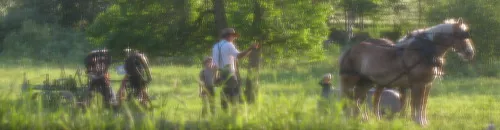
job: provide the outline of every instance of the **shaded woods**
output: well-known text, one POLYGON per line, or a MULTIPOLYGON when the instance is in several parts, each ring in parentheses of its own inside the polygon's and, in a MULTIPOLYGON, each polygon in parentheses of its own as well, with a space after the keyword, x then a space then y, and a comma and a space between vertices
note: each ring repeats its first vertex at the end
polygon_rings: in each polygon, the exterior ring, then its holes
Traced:
POLYGON ((151 57, 188 57, 197 59, 209 54, 211 46, 217 41, 217 31, 224 27, 235 27, 243 36, 238 40, 240 48, 245 48, 253 42, 260 42, 263 46, 262 52, 266 59, 301 57, 306 58, 310 61, 325 59, 323 45, 325 41, 344 44, 354 39, 352 43, 370 37, 387 37, 394 40, 412 30, 442 22, 443 18, 450 17, 463 17, 471 26, 473 39, 477 42, 478 60, 486 62, 497 58, 499 46, 495 44, 500 26, 500 14, 493 8, 500 3, 481 0, 464 3, 460 0, 429 1, 425 0, 391 0, 387 1, 371 0, 315 0, 311 1, 305 0, 244 0, 238 1, 216 0, 145 0, 141 1, 127 0, 0 0, 0 46, 2 57, 21 57, 34 60, 51 61, 58 59, 79 60, 89 49, 100 48, 107 48, 113 50, 114 54, 120 56, 122 49, 127 47, 136 48, 145 52, 151 57))

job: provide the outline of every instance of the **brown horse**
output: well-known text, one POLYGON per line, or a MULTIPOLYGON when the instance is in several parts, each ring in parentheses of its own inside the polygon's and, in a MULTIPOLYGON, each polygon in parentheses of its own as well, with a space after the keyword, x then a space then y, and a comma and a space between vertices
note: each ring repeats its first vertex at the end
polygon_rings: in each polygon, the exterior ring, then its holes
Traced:
POLYGON ((149 108, 152 108, 152 104, 149 96, 147 92, 147 86, 152 80, 150 69, 147 57, 143 54, 135 50, 126 49, 127 55, 125 62, 124 68, 127 74, 122 81, 122 85, 119 90, 118 95, 119 93, 119 103, 120 105, 125 98, 132 99, 133 97, 138 98, 142 105, 149 108), (128 95, 126 94, 128 91, 128 95))
POLYGON ((108 69, 111 64, 111 57, 106 49, 101 49, 103 50, 95 50, 90 53, 85 57, 84 62, 86 69, 86 73, 88 77, 88 84, 89 90, 87 94, 86 101, 86 105, 89 105, 95 91, 100 92, 103 97, 104 102, 107 107, 111 106, 113 101, 114 101, 114 94, 110 85, 110 80, 109 76, 108 69))
MULTIPOLYGON (((458 53, 460 57, 466 60, 471 60, 474 56, 474 48, 468 32, 468 26, 460 19, 458 20, 450 19, 441 24, 429 28, 416 31, 402 39, 399 44, 395 45, 390 40, 382 39, 370 39, 353 46, 342 54, 339 61, 340 66, 341 86, 342 96, 355 101, 356 109, 353 109, 353 114, 358 114, 361 109, 361 103, 366 99, 366 94, 370 88, 376 86, 377 90, 374 95, 374 110, 379 116, 378 109, 378 103, 380 99, 381 90, 386 87, 398 87, 401 92, 402 113, 404 113, 404 104, 406 104, 406 90, 411 89, 411 99, 412 119, 422 126, 428 124, 426 114, 426 107, 428 95, 434 79, 438 76, 443 75, 442 67, 444 64, 444 59, 448 50, 452 50, 458 53)), ((362 118, 367 119, 366 113, 363 111, 362 118)), ((349 103, 348 106, 353 106, 349 103)))

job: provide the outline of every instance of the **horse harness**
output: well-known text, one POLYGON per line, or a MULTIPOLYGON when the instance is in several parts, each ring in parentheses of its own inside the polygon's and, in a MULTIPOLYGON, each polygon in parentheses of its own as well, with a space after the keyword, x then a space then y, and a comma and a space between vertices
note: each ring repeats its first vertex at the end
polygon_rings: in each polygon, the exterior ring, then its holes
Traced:
MULTIPOLYGON (((386 86, 390 85, 396 81, 400 79, 405 75, 408 75, 409 77, 408 73, 412 70, 418 65, 422 63, 427 58, 423 57, 425 58, 420 58, 417 62, 409 66, 406 64, 404 57, 401 61, 403 66, 404 69, 406 69, 393 79, 387 83, 380 86, 386 86)), ((414 49, 416 50, 420 50, 420 55, 423 56, 425 55, 430 56, 434 55, 435 51, 435 46, 430 47, 432 48, 427 48, 421 49, 423 48, 414 49), (430 53, 432 54, 427 54, 430 53)), ((414 36, 415 40, 420 40, 424 42, 422 43, 434 45, 434 42, 424 35, 416 35, 418 36, 414 36)), ((402 51, 409 48, 398 48, 399 51, 402 51)), ((431 64, 435 65, 434 62, 431 64)), ((431 59, 434 60, 434 58, 431 59)))
MULTIPOLYGON (((438 66, 434 57, 434 56, 436 52, 436 46, 441 44, 436 44, 435 42, 431 40, 425 35, 423 35, 427 33, 421 33, 421 34, 413 36, 415 40, 423 41, 420 43, 431 45, 431 47, 429 48, 425 48, 421 47, 413 49, 409 48, 400 47, 384 45, 376 45, 378 46, 382 46, 386 47, 397 48, 398 50, 396 51, 401 52, 405 50, 414 50, 419 51, 421 56, 424 58, 420 58, 416 63, 409 65, 406 63, 404 59, 401 60, 403 67, 405 70, 396 76, 396 77, 385 84, 381 85, 382 86, 387 86, 392 84, 396 81, 400 79, 405 75, 406 75, 418 65, 427 60, 429 60, 427 62, 434 66, 438 66), (429 58, 427 58, 429 56, 433 56, 429 58)), ((359 75, 362 75, 358 72, 353 72, 359 75)), ((345 53, 349 53, 351 49, 350 49, 345 53)), ((402 55, 404 53, 398 53, 398 55, 402 55)), ((349 73, 344 71, 340 73, 349 73)), ((418 45, 421 46, 425 46, 423 45, 418 45)))
MULTIPOLYGON (((402 64, 405 69, 405 70, 392 80, 384 85, 381 86, 386 86, 390 85, 405 75, 406 75, 418 65, 424 61, 426 56, 433 56, 427 60, 433 60, 431 61, 427 61, 433 66, 441 66, 441 64, 438 64, 438 59, 435 59, 436 47, 437 46, 445 46, 447 45, 438 44, 430 39, 425 35, 429 33, 421 33, 412 37, 416 38, 414 39, 423 41, 424 44, 430 44, 432 48, 423 48, 425 49, 419 48, 413 50, 422 50, 424 51, 420 51, 420 55, 424 57, 419 60, 415 63, 410 66, 408 66, 404 59, 401 60, 402 64)), ((459 39, 465 39, 470 38, 470 33, 468 32, 460 32, 459 33, 455 33, 451 36, 458 38, 459 39)), ((409 49, 407 48, 397 48, 400 50, 409 49)))

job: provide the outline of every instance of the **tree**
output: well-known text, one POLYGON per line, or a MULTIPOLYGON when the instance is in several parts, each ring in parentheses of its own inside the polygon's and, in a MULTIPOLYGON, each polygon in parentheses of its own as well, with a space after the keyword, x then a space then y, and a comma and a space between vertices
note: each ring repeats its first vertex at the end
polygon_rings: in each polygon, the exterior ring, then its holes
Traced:
MULTIPOLYGON (((122 1, 111 1, 112 4, 105 12, 101 13, 87 30, 90 41, 96 45, 103 46, 113 50, 120 50, 128 46, 140 49, 148 53, 150 57, 163 56, 194 56, 196 57, 208 54, 213 44, 218 40, 217 36, 220 30, 225 27, 233 27, 243 36, 238 40, 239 46, 246 47, 255 39, 254 18, 254 5, 253 1, 235 1, 213 0, 207 4, 202 0, 182 0, 160 1, 147 0, 143 1, 125 0, 122 1)), ((290 57, 297 56, 298 54, 317 58, 321 56, 321 42, 327 37, 327 27, 325 22, 328 16, 331 12, 330 7, 330 3, 324 2, 327 0, 316 0, 314 5, 311 1, 291 0, 284 0, 282 1, 259 1, 263 10, 267 10, 262 15, 262 21, 259 29, 265 36, 262 42, 266 43, 266 49, 263 53, 272 54, 277 57, 290 57)))
POLYGON ((432 3, 433 5, 427 13, 427 17, 428 23, 433 24, 437 24, 442 23, 444 19, 451 18, 462 18, 469 24, 472 38, 476 44, 475 45, 476 49, 479 53, 475 56, 480 60, 488 61, 492 60, 497 59, 500 54, 497 50, 500 49, 500 46, 497 46, 497 43, 500 39, 497 35, 500 35, 498 28, 500 28, 500 15, 495 7, 500 6, 500 2, 494 2, 487 0, 478 0, 474 2, 467 2, 460 0, 449 0, 445 1, 436 2, 432 3))
POLYGON ((378 8, 380 3, 378 0, 341 0, 339 4, 343 9, 344 9, 346 18, 345 17, 346 29, 348 35, 347 37, 348 43, 353 36, 354 36, 353 31, 353 27, 357 16, 360 20, 359 24, 362 31, 364 28, 364 17, 367 15, 372 15, 378 12, 378 8))
MULTIPOLYGON (((261 58, 261 52, 262 48, 260 48, 255 50, 250 54, 249 59, 248 73, 247 77, 245 90, 244 94, 248 103, 254 103, 256 99, 258 96, 259 70, 261 58)), ((257 43, 263 44, 264 40, 265 40, 266 34, 264 34, 263 27, 263 17, 264 11, 262 7, 261 6, 261 1, 257 0, 253 0, 253 16, 254 16, 252 24, 253 32, 253 36, 257 41, 257 43)))
POLYGON ((151 0, 143 1, 126 0, 124 1, 116 2, 105 12, 99 15, 92 25, 88 28, 87 32, 91 41, 97 45, 104 46, 118 52, 127 47, 136 48, 146 52, 152 57, 161 56, 193 56, 207 53, 207 49, 213 44, 214 35, 210 35, 215 30, 213 26, 213 18, 211 14, 212 7, 204 5, 198 0, 185 0, 155 1, 151 0))
POLYGON ((225 5, 225 1, 223 0, 211 0, 213 1, 214 9, 215 23, 217 31, 217 32, 223 29, 228 27, 228 25, 226 16, 225 5))

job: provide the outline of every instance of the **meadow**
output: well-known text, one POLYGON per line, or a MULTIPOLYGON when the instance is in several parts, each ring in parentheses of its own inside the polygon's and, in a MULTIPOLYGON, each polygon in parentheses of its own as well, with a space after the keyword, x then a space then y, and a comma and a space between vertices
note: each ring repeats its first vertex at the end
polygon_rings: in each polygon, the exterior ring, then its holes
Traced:
MULTIPOLYGON (((28 98, 21 93, 21 85, 24 71, 33 84, 40 83, 44 79, 42 74, 48 73, 53 78, 58 78, 61 72, 59 68, 46 65, 26 65, 22 66, 6 65, 0 66, 0 119, 1 117, 0 128, 5 129, 340 129, 344 130, 355 129, 462 129, 470 130, 486 128, 490 122, 500 124, 500 112, 496 108, 500 107, 500 90, 495 88, 500 83, 500 79, 483 77, 464 77, 446 76, 434 82, 429 101, 428 114, 430 125, 424 128, 417 125, 408 118, 401 117, 391 120, 386 119, 378 121, 372 116, 369 121, 362 121, 358 119, 346 118, 340 111, 341 103, 333 104, 326 113, 318 111, 317 104, 319 99, 320 89, 318 82, 322 74, 329 72, 333 73, 337 79, 334 62, 283 65, 279 67, 263 67, 260 76, 260 88, 258 101, 254 104, 242 104, 238 109, 239 115, 229 115, 220 110, 218 97, 217 100, 218 110, 216 114, 201 118, 201 103, 198 90, 197 75, 201 66, 156 65, 152 67, 154 80, 149 89, 149 93, 155 97, 153 104, 155 109, 149 110, 137 109, 133 103, 126 104, 118 110, 106 109, 101 106, 99 100, 95 99, 93 105, 85 111, 77 108, 62 105, 48 107, 39 101, 28 98)), ((110 70, 113 80, 118 80, 123 77, 114 70, 110 70)), ((73 74, 76 66, 66 67, 65 74, 73 74)), ((118 82, 113 82, 113 87, 116 92, 118 88, 118 82)), ((334 80, 335 87, 338 87, 338 80, 334 80)), ((242 75, 244 78, 246 74, 243 68, 242 75)))

